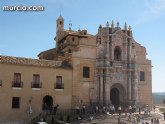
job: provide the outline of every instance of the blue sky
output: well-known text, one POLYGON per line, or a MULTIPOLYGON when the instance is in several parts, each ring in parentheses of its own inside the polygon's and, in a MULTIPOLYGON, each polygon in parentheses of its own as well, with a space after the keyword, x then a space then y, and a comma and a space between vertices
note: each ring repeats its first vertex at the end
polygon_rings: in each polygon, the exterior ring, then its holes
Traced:
POLYGON ((160 92, 165 91, 165 81, 163 75, 165 78, 165 67, 164 63, 165 59, 165 36, 164 32, 165 28, 165 0, 1 0, 0 3, 0 55, 16 56, 32 58, 37 58, 37 55, 42 51, 55 47, 55 43, 54 39, 56 31, 56 20, 60 14, 64 17, 65 21, 65 28, 68 29, 70 21, 72 24, 72 29, 78 30, 79 29, 87 29, 90 34, 96 34, 100 24, 105 25, 107 21, 111 22, 113 19, 115 22, 119 21, 122 28, 125 22, 132 27, 134 39, 142 45, 146 47, 148 52, 147 58, 151 59, 153 67, 152 70, 153 80, 153 92, 160 92), (16 11, 12 12, 6 12, 2 10, 2 7, 6 5, 13 6, 21 6, 19 5, 29 6, 40 5, 45 7, 45 11, 37 12, 20 12, 16 11))

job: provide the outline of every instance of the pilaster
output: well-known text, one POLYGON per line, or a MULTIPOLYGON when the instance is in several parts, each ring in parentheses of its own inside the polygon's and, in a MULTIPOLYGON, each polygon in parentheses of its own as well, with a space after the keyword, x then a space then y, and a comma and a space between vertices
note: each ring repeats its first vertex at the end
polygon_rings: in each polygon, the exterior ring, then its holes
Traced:
POLYGON ((103 102, 103 74, 101 69, 100 78, 100 82, 98 83, 100 83, 99 87, 100 85, 100 91, 99 89, 100 99, 99 100, 102 104, 103 102))
POLYGON ((109 105, 110 103, 110 74, 108 69, 106 69, 106 75, 105 80, 106 78, 104 86, 105 86, 104 90, 105 88, 105 94, 104 92, 105 96, 105 97, 104 101, 106 105, 109 105))

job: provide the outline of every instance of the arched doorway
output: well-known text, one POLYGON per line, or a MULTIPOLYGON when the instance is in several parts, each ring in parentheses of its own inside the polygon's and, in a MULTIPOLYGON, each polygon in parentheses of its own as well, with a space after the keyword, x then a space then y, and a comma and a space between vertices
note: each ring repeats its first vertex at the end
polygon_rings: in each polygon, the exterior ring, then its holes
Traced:
POLYGON ((111 86, 110 94, 110 98, 111 102, 115 107, 117 109, 119 105, 124 106, 125 106, 125 104, 127 97, 125 90, 125 89, 122 84, 118 83, 115 83, 115 84, 111 86))
POLYGON ((114 106, 115 106, 115 108, 119 106, 120 102, 120 97, 119 90, 116 88, 112 88, 110 94, 111 101, 114 106))
POLYGON ((46 95, 43 99, 42 103, 43 101, 43 108, 42 106, 43 110, 51 108, 53 105, 53 99, 50 95, 46 95))

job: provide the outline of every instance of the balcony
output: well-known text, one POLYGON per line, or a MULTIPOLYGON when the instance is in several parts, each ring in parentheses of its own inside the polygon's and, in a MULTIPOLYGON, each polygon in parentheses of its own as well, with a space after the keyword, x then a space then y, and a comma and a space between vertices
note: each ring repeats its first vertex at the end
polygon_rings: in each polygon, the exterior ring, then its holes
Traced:
POLYGON ((0 87, 2 87, 2 80, 0 80, 0 87))
POLYGON ((16 81, 12 81, 12 87, 15 88, 23 88, 23 82, 16 81))
POLYGON ((123 67, 123 65, 122 61, 114 61, 113 64, 114 67, 123 67))
POLYGON ((64 83, 55 83, 54 87, 56 91, 59 91, 64 90, 64 83))
POLYGON ((31 84, 31 88, 42 88, 42 83, 40 82, 32 82, 31 84))

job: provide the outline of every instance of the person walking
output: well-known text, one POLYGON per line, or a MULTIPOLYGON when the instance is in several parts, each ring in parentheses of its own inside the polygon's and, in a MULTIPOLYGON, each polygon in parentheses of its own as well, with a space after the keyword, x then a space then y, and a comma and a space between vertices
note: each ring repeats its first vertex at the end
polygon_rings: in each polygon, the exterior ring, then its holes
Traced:
POLYGON ((165 121, 165 111, 163 114, 164 118, 165 121))

